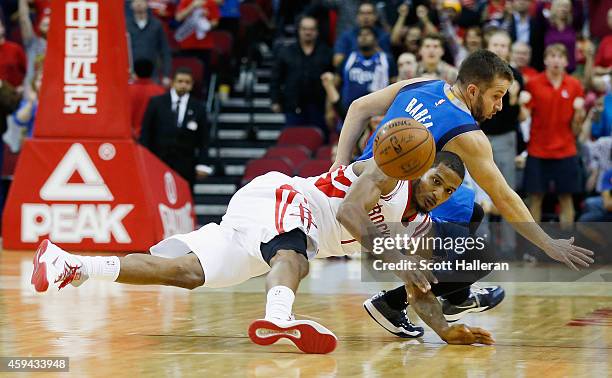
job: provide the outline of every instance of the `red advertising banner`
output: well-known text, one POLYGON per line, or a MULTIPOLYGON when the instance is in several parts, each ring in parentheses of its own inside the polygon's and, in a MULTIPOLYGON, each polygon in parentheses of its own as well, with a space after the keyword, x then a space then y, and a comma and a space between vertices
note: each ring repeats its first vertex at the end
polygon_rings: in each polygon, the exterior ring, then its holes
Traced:
POLYGON ((35 137, 102 138, 130 138, 130 113, 127 88, 129 76, 127 41, 124 13, 124 0, 82 1, 54 0, 51 4, 51 22, 48 37, 48 45, 44 65, 43 84, 40 95, 40 105, 36 116, 34 132, 35 137))
POLYGON ((152 245, 172 234, 193 231, 195 217, 192 196, 188 183, 146 149, 131 139, 128 93, 128 62, 123 0, 54 0, 40 98, 33 139, 26 141, 20 154, 3 215, 2 223, 3 248, 34 250, 42 239, 47 238, 68 250, 85 251, 145 251, 152 245))
POLYGON ((167 167, 146 149, 129 140, 87 141, 82 142, 48 139, 35 139, 26 142, 19 160, 3 217, 4 247, 10 249, 34 249, 42 239, 47 238, 69 250, 143 251, 161 239, 172 234, 190 232, 194 227, 194 212, 190 189, 187 182, 167 167))

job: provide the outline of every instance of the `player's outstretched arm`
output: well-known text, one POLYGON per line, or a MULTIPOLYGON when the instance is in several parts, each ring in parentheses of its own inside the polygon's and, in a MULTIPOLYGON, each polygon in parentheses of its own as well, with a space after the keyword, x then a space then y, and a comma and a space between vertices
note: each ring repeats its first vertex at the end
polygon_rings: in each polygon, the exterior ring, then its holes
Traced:
MULTIPOLYGON (((338 210, 336 218, 355 239, 368 251, 374 251, 374 240, 385 237, 375 226, 371 221, 368 214, 380 198, 383 188, 390 183, 392 188, 396 181, 389 178, 380 171, 372 160, 368 166, 351 186, 338 210)), ((395 270, 396 275, 404 282, 416 285, 421 291, 426 292, 431 289, 429 282, 437 283, 437 280, 430 271, 412 270, 395 270)), ((403 260, 411 261, 416 265, 421 258, 417 256, 404 256, 398 249, 384 250, 381 256, 383 262, 397 264, 403 260)))
POLYGON ((587 267, 595 261, 589 256, 595 255, 592 251, 573 245, 573 239, 553 239, 543 231, 541 227, 535 222, 529 211, 518 194, 510 187, 494 162, 491 146, 483 131, 473 131, 451 141, 444 148, 461 156, 470 174, 478 184, 490 197, 504 219, 512 224, 516 231, 544 251, 547 255, 556 260, 564 263, 574 270, 578 270, 577 265, 587 267))
POLYGON ((461 324, 449 326, 444 317, 440 303, 431 291, 424 293, 412 285, 406 285, 408 300, 411 306, 423 321, 435 331, 443 340, 449 344, 462 344, 466 345, 473 344, 485 344, 490 345, 494 344, 494 340, 489 332, 481 328, 471 327, 461 324))
POLYGON ((399 92, 404 86, 418 82, 432 80, 424 78, 417 78, 398 82, 387 87, 362 97, 352 102, 349 108, 345 119, 343 125, 338 144, 336 159, 329 171, 333 171, 341 165, 349 164, 352 158, 352 153, 353 149, 364 130, 371 117, 385 114, 399 92))

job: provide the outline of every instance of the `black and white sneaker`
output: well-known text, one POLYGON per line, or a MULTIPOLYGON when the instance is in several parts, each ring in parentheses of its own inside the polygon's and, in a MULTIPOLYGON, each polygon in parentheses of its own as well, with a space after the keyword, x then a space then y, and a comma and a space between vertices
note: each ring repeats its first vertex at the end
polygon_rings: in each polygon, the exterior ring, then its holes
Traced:
POLYGON ((404 338, 417 338, 423 336, 424 332, 423 328, 415 325, 411 322, 407 314, 406 310, 398 310, 394 309, 387 304, 384 296, 387 291, 382 291, 366 300, 363 305, 368 314, 380 325, 388 331, 397 336, 404 338))
POLYGON ((454 322, 460 320, 465 315, 469 313, 476 313, 489 310, 501 303, 505 296, 505 290, 499 286, 490 286, 481 288, 476 285, 472 285, 470 295, 468 299, 459 305, 454 305, 444 299, 439 299, 442 303, 443 311, 445 317, 448 322, 454 322))

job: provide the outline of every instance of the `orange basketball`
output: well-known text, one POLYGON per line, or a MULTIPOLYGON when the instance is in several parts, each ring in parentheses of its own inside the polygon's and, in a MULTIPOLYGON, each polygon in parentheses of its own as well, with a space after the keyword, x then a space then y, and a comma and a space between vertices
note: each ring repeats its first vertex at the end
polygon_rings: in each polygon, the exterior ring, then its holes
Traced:
POLYGON ((412 180, 421 177, 432 165, 435 157, 436 149, 434 138, 424 125, 410 118, 397 118, 388 122, 381 127, 376 136, 373 147, 373 153, 375 161, 381 170, 387 175, 394 178, 402 180, 412 180))

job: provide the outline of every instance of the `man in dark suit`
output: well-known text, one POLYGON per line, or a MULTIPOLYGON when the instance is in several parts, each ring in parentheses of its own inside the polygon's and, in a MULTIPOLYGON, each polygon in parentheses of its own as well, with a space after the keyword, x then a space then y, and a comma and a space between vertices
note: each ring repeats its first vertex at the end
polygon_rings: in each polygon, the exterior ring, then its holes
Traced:
POLYGON ((196 178, 205 178, 208 172, 204 164, 207 154, 208 131, 204 104, 190 96, 193 85, 193 74, 188 68, 178 68, 174 74, 171 90, 163 95, 152 97, 145 112, 142 123, 141 143, 184 178, 193 186, 196 178))
POLYGON ((544 33, 538 25, 536 18, 530 16, 529 11, 533 0, 515 0, 512 4, 512 13, 508 14, 508 19, 506 24, 506 28, 513 42, 517 41, 525 43, 532 47, 532 53, 530 66, 543 71, 544 33))

